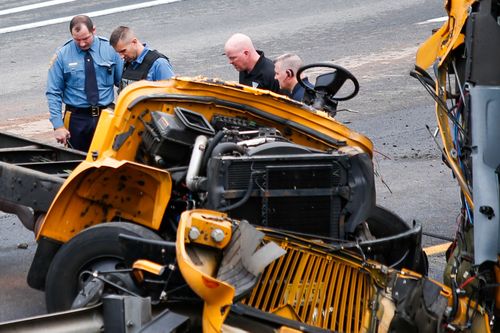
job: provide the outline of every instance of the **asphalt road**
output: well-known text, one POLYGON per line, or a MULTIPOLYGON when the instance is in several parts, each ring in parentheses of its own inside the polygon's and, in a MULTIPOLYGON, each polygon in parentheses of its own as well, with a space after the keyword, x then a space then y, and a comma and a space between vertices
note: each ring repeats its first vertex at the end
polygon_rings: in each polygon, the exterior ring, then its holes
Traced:
MULTIPOLYGON (((51 141, 51 136, 44 91, 49 60, 58 46, 70 38, 67 21, 43 26, 44 21, 68 17, 82 13, 92 13, 99 34, 108 37, 117 25, 130 25, 144 42, 168 55, 177 75, 188 76, 202 75, 237 81, 237 74, 222 55, 224 42, 232 33, 241 32, 251 35, 256 46, 272 58, 286 52, 298 53, 306 63, 332 61, 349 69, 360 80, 361 90, 356 98, 341 105, 351 111, 338 112, 337 118, 374 141, 377 178, 378 203, 390 208, 410 223, 414 220, 423 225, 424 231, 452 236, 459 205, 458 192, 449 170, 441 163, 439 150, 424 126, 435 127, 432 101, 417 81, 409 76, 417 48, 440 23, 419 23, 445 15, 440 0, 361 1, 357 0, 281 0, 275 1, 253 0, 185 0, 126 11, 115 11, 116 7, 151 3, 144 1, 68 1, 62 4, 12 13, 6 10, 41 2, 9 0, 0 2, 0 30, 2 69, 0 73, 0 129, 51 141), (102 15, 104 9, 115 13, 102 15)), ((17 218, 0 213, 0 321, 44 313, 43 294, 26 286, 25 277, 36 246, 32 234, 23 228, 17 218)), ((431 257, 431 276, 440 279, 443 259, 440 255, 431 257)), ((425 246, 442 242, 425 236, 425 246)))

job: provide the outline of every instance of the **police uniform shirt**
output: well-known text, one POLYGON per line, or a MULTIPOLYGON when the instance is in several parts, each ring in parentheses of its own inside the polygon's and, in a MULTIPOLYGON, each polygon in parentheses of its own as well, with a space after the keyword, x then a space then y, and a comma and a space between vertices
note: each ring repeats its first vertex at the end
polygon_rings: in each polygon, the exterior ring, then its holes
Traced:
MULTIPOLYGON (((174 76, 173 68, 168 60, 164 58, 160 57, 155 61, 149 70, 147 75, 146 80, 151 81, 167 80, 174 76)), ((145 47, 137 59, 131 62, 132 68, 137 68, 143 61, 146 55, 150 50, 148 46, 144 44, 145 47)))
MULTIPOLYGON (((81 50, 73 40, 68 40, 56 53, 53 58, 48 72, 46 96, 48 103, 50 115, 50 120, 54 128, 63 127, 62 107, 62 103, 80 108, 85 108, 90 106, 87 100, 85 89, 85 79, 84 58, 86 51, 81 50)), ((96 75, 99 94, 99 106, 106 106, 110 104, 114 101, 114 86, 118 86, 121 78, 121 74, 123 70, 123 61, 111 46, 107 39, 98 36, 94 36, 92 45, 89 50, 92 57, 96 71, 96 75)))
POLYGON ((279 82, 274 78, 275 72, 274 67, 274 63, 269 59, 265 57, 263 51, 256 51, 259 53, 260 57, 251 72, 241 71, 239 74, 239 83, 256 88, 262 89, 266 89, 271 91, 279 93, 280 91, 279 86, 279 82))

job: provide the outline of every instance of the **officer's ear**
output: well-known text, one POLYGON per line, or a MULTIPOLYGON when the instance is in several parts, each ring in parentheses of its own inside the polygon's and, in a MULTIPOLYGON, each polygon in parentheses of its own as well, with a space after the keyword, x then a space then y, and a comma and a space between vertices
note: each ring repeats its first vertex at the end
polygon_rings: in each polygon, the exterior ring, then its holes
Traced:
POLYGON ((294 73, 292 69, 287 69, 286 72, 286 76, 292 78, 294 75, 294 73))

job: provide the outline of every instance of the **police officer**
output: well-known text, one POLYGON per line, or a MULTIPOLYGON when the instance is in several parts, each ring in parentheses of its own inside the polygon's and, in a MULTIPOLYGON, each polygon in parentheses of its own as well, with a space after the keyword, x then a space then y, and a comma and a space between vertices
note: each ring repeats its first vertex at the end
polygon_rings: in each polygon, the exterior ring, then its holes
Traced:
POLYGON ((95 35, 95 27, 89 16, 79 15, 72 19, 69 26, 72 39, 65 43, 56 53, 52 59, 48 74, 46 95, 50 113, 50 120, 54 129, 54 135, 57 141, 79 150, 88 151, 101 111, 114 103, 114 87, 119 85, 123 66, 123 62, 106 39, 95 35), (65 113, 62 117, 62 103, 65 103, 65 113))
POLYGON ((133 31, 129 28, 125 26, 118 26, 112 33, 110 37, 110 43, 118 54, 125 62, 124 68, 120 85, 120 91, 130 83, 141 80, 148 80, 152 81, 165 80, 174 76, 173 70, 168 58, 164 55, 155 50, 151 50, 146 44, 141 43, 133 31))
POLYGON ((259 50, 256 50, 250 38, 246 35, 240 33, 236 33, 229 38, 225 43, 224 52, 230 63, 239 73, 239 83, 261 89, 266 89, 275 92, 280 92, 278 81, 274 77, 274 64, 270 59, 266 58, 263 52, 259 50))
MULTIPOLYGON (((280 88, 282 92, 287 94, 290 98, 298 101, 302 101, 304 97, 305 92, 305 88, 299 84, 296 75, 297 71, 302 67, 303 63, 300 57, 295 54, 287 53, 282 55, 275 59, 274 63, 275 69, 275 78, 279 83, 280 88)), ((307 81, 307 78, 303 79, 307 81)))

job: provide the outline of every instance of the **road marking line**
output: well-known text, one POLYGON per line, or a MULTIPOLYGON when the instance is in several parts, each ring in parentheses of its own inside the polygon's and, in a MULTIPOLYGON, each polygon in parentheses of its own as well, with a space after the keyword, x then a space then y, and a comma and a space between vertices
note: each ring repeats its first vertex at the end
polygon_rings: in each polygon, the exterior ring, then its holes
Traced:
POLYGON ((447 243, 440 244, 432 246, 427 247, 422 250, 429 256, 446 252, 446 251, 448 248, 452 243, 451 242, 447 242, 447 243))
POLYGON ((448 20, 448 16, 444 16, 442 17, 431 19, 417 23, 419 25, 427 24, 432 23, 440 22, 444 22, 448 20))
MULTIPOLYGON (((184 0, 156 0, 137 4, 107 9, 105 10, 83 13, 85 15, 92 17, 92 18, 100 16, 108 15, 116 13, 151 7, 166 4, 183 1, 184 0)), ((12 32, 25 30, 50 25, 66 22, 69 22, 75 15, 70 16, 36 22, 15 26, 3 28, 0 29, 0 34, 12 32)))
POLYGON ((47 1, 35 4, 27 5, 8 9, 4 10, 0 10, 0 16, 15 13, 41 8, 60 4, 77 1, 75 0, 53 0, 51 1, 47 1))

